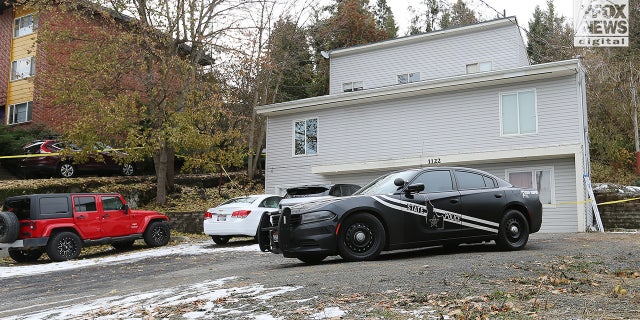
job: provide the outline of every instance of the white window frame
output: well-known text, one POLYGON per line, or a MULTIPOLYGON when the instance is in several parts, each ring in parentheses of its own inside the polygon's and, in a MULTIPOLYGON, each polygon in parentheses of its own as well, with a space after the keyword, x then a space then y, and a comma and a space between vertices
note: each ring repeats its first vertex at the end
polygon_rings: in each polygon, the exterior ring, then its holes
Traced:
POLYGON ((537 179, 536 172, 543 171, 548 171, 550 176, 549 180, 549 185, 550 191, 548 203, 542 202, 543 208, 556 208, 556 198, 555 177, 554 166, 543 166, 541 167, 512 168, 505 170, 505 180, 511 183, 509 179, 509 175, 513 173, 530 173, 531 177, 532 185, 537 187, 537 179))
POLYGON ((408 73, 401 73, 396 75, 396 78, 397 84, 407 84, 421 81, 421 77, 420 72, 410 72, 408 73), (403 77, 407 80, 405 81, 401 81, 402 77, 403 77))
POLYGON ((537 92, 535 88, 506 92, 501 92, 499 95, 499 104, 500 108, 499 112, 500 130, 500 136, 512 136, 529 135, 538 134, 538 127, 539 123, 538 119, 537 100, 537 92), (535 117, 535 128, 533 132, 522 132, 520 118, 520 107, 519 105, 516 107, 518 116, 517 128, 517 132, 511 133, 505 133, 504 130, 503 107, 503 96, 516 94, 516 101, 519 103, 518 95, 527 92, 532 92, 534 101, 533 100, 533 105, 535 117))
POLYGON ((36 17, 32 14, 26 14, 28 15, 21 16, 14 19, 13 28, 13 37, 16 38, 20 37, 34 33, 37 28, 37 21, 36 17), (30 24, 28 24, 27 19, 31 19, 30 24))
POLYGON ((354 81, 350 82, 344 82, 342 87, 343 91, 343 92, 347 92, 360 91, 364 90, 364 85, 363 81, 354 81))
POLYGON ((10 80, 13 81, 24 79, 35 75, 35 57, 28 57, 12 61, 11 65, 10 80))
POLYGON ((29 122, 32 120, 32 114, 33 102, 31 101, 22 103, 9 105, 7 108, 7 125, 11 125, 29 122), (19 111, 19 108, 24 107, 25 109, 24 113, 19 111), (19 118, 20 114, 24 114, 24 117, 19 118))
POLYGON ((292 124, 292 155, 295 157, 316 156, 319 152, 319 117, 309 117, 309 118, 294 120, 292 124), (308 129, 307 122, 311 120, 315 120, 316 122, 315 153, 308 153, 309 147, 308 149, 307 143, 308 139, 307 134, 307 127, 308 129), (296 153, 296 125, 301 122, 304 122, 304 138, 305 142, 304 153, 299 153, 301 154, 296 153))
POLYGON ((488 72, 493 70, 491 61, 484 61, 482 62, 472 63, 466 65, 466 70, 467 74, 483 72, 488 72))

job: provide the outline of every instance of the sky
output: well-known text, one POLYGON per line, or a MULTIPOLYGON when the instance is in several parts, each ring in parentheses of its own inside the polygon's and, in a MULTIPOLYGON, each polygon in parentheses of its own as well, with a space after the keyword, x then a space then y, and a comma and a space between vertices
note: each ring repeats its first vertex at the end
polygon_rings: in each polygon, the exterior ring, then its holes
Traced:
MULTIPOLYGON (((481 14, 485 20, 490 20, 496 17, 496 12, 487 6, 490 6, 501 13, 505 11, 507 16, 516 16, 518 22, 521 27, 528 29, 528 21, 532 18, 536 5, 539 5, 542 10, 547 8, 546 0, 470 0, 466 0, 468 7, 481 14)), ((398 36, 405 36, 412 16, 408 9, 408 5, 418 9, 422 0, 386 0, 394 13, 394 17, 400 29, 398 36)), ((554 0, 554 5, 558 14, 566 17, 568 23, 573 23, 573 8, 575 0, 554 0)), ((453 4, 456 0, 449 0, 453 4)), ((373 0, 369 2, 374 4, 373 0)))

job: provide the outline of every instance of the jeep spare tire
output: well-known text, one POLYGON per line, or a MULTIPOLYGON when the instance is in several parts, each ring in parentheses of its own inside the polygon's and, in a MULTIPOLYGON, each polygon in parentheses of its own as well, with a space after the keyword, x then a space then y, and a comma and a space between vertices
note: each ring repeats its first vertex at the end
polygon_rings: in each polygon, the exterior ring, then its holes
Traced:
POLYGON ((0 243, 10 243, 14 242, 18 238, 19 232, 19 221, 16 215, 12 212, 0 212, 0 243))

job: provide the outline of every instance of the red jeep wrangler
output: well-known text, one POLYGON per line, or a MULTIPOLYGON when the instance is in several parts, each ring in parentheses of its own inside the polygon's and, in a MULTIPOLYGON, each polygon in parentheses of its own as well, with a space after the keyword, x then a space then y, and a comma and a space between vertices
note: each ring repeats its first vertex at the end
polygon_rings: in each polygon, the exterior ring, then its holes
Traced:
POLYGON ((16 262, 28 262, 37 260, 45 251, 52 261, 65 261, 78 257, 83 246, 111 243, 116 249, 125 249, 131 247, 136 239, 143 238, 148 246, 153 247, 166 245, 170 238, 169 218, 154 211, 133 210, 129 208, 121 194, 111 193, 98 194, 80 193, 78 194, 35 194, 10 197, 6 199, 0 213, 0 250, 8 249, 10 255, 16 262))

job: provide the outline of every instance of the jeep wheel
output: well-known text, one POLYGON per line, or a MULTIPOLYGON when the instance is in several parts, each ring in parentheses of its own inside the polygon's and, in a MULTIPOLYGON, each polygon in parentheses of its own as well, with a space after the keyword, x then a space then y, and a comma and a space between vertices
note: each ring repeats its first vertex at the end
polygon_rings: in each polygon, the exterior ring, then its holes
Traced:
POLYGON ((119 251, 123 251, 128 250, 132 248, 135 241, 136 240, 129 240, 125 241, 118 241, 111 244, 115 249, 119 251))
POLYGON ((19 234, 19 221, 16 215, 12 212, 0 212, 0 243, 10 243, 14 242, 17 238, 19 234))
POLYGON ((135 167, 131 164, 127 163, 129 164, 124 164, 121 169, 121 173, 125 176, 133 176, 135 173, 135 167))
POLYGON ((72 164, 67 162, 60 164, 60 165, 57 172, 60 177, 67 178, 71 178, 76 176, 77 175, 77 171, 76 167, 72 164))
POLYGON ((144 239, 146 244, 151 247, 157 247, 166 245, 170 239, 170 231, 169 226, 166 222, 156 221, 151 223, 150 223, 144 233, 144 239))
POLYGON ((211 237, 215 244, 216 243, 218 245, 223 245, 228 243, 231 238, 230 236, 218 236, 212 235, 211 237))
POLYGON ((43 251, 38 249, 34 250, 25 250, 13 249, 9 249, 8 253, 11 258, 17 262, 21 263, 32 262, 36 261, 37 260, 42 256, 43 252, 43 251))
POLYGON ((80 254, 82 247, 82 243, 80 237, 76 234, 72 232, 65 232, 67 231, 57 233, 50 238, 48 242, 46 247, 46 251, 51 260, 56 262, 65 261, 77 258, 80 254))

